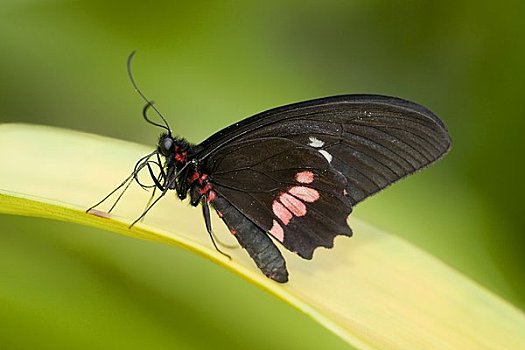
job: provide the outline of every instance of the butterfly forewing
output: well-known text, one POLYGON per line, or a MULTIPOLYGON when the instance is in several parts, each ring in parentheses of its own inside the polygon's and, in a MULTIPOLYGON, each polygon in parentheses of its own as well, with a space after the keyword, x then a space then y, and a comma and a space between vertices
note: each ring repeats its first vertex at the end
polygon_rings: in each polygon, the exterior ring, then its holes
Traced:
POLYGON ((331 166, 347 178, 347 191, 353 205, 396 181, 439 159, 450 148, 450 140, 444 125, 432 112, 417 104, 397 98, 371 95, 347 95, 304 102, 277 108, 254 116, 221 131, 203 142, 198 148, 202 158, 221 156, 223 146, 268 137, 278 137, 290 139, 299 144, 316 150, 330 160, 331 166))

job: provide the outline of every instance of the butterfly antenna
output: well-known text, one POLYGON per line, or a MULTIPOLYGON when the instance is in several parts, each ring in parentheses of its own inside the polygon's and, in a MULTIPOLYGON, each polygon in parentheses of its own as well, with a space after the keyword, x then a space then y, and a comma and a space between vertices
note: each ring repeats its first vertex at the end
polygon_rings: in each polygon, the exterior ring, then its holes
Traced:
POLYGON ((127 70, 128 76, 131 82, 134 89, 145 102, 147 103, 143 110, 143 116, 146 121, 151 124, 162 128, 167 130, 170 136, 173 134, 170 127, 162 113, 154 106, 153 101, 146 97, 142 91, 139 88, 133 76, 131 68, 131 64, 134 57, 137 51, 132 51, 128 57, 127 62, 127 70), (162 120, 164 123, 164 125, 156 123, 148 118, 146 111, 150 108, 152 108, 162 120))

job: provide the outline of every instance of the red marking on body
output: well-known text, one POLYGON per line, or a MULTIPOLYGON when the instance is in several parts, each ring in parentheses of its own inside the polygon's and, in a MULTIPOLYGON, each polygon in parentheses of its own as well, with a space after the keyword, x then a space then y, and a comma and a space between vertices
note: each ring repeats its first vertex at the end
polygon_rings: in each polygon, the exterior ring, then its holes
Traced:
POLYGON ((303 171, 298 173, 295 176, 295 180, 300 183, 307 184, 313 183, 314 175, 311 171, 303 171))
POLYGON ((303 186, 294 186, 288 190, 289 193, 298 198, 306 202, 310 202, 311 203, 317 201, 320 197, 319 192, 315 189, 303 186))
POLYGON ((185 160, 187 153, 187 151, 184 151, 180 153, 176 153, 175 158, 175 159, 177 162, 181 162, 185 160))
POLYGON ((208 196, 208 203, 209 203, 215 200, 216 198, 216 193, 214 191, 210 190, 208 196))
POLYGON ((287 209, 278 201, 274 200, 272 204, 272 208, 273 212, 281 221, 285 226, 289 223, 293 216, 293 214, 287 209))
POLYGON ((232 235, 236 235, 237 233, 237 231, 232 229, 231 231, 230 229, 230 231, 232 235))
POLYGON ((208 193, 212 188, 211 184, 209 183, 207 184, 203 187, 199 189, 199 193, 200 195, 204 195, 208 193))
POLYGON ((199 179, 199 183, 202 184, 206 179, 207 181, 208 175, 206 174, 202 174, 199 179))
POLYGON ((192 183, 196 181, 198 179, 200 175, 198 172, 194 172, 190 179, 190 183, 192 183))
POLYGON ((223 216, 222 212, 221 212, 217 210, 217 213, 220 218, 224 217, 223 216))
POLYGON ((273 225, 269 232, 271 235, 281 242, 285 241, 284 240, 284 233, 283 229, 279 223, 275 220, 273 220, 273 225))
POLYGON ((287 193, 282 193, 279 198, 280 202, 291 212, 296 216, 304 216, 307 212, 305 204, 298 199, 287 193))

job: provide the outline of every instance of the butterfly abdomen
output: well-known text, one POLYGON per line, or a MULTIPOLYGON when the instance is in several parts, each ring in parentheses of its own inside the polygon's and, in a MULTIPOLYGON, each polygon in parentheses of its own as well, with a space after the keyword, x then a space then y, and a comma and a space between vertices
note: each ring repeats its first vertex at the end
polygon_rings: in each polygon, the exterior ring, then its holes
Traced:
POLYGON ((268 235, 261 229, 240 212, 225 199, 221 195, 217 194, 210 203, 217 211, 239 243, 247 251, 258 267, 266 276, 278 282, 284 283, 288 281, 288 274, 285 261, 279 250, 268 235))

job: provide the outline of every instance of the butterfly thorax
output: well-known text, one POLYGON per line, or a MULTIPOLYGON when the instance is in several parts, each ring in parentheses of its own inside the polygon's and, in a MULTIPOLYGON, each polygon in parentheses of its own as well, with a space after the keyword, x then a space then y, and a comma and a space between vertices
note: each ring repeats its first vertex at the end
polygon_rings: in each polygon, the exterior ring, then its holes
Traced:
POLYGON ((181 137, 174 137, 168 134, 162 134, 159 139, 157 150, 165 159, 163 168, 166 175, 166 183, 165 187, 172 190, 176 190, 179 199, 183 200, 187 197, 189 192, 192 206, 197 206, 203 196, 213 195, 211 191, 212 187, 208 180, 208 175, 203 172, 201 166, 197 160, 194 150, 194 145, 181 137))

